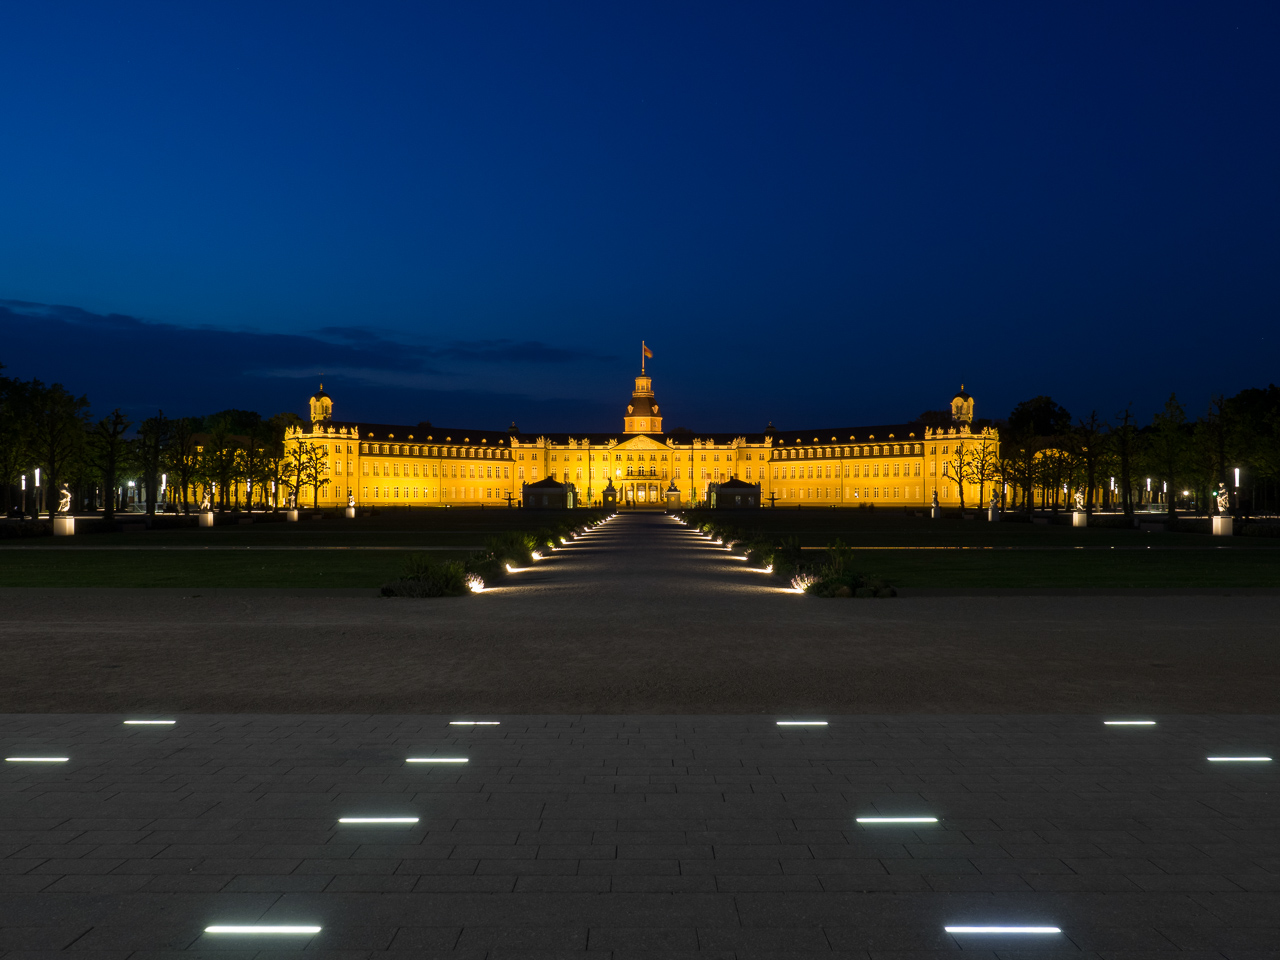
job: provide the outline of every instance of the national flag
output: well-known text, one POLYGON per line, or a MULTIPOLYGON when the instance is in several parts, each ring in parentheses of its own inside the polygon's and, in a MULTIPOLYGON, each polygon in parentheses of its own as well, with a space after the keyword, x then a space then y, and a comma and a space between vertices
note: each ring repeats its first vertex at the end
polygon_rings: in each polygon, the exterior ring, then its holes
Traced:
POLYGON ((642 340, 642 347, 643 355, 647 358, 652 358, 653 354, 650 348, 646 346, 642 340))

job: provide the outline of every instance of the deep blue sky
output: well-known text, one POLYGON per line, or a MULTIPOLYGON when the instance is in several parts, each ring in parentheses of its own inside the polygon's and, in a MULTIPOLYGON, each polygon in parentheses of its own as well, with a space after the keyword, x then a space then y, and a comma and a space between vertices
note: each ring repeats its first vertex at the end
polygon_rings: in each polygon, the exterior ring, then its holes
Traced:
POLYGON ((710 430, 896 421, 942 405, 963 380, 985 416, 1003 416, 1017 400, 1047 392, 1076 412, 1112 413, 1130 399, 1147 414, 1174 389, 1198 413, 1210 395, 1274 380, 1280 312, 1280 7, 1273 3, 1095 4, 277 3, 7 4, 0 16, 0 301, 0 360, 11 374, 63 381, 104 408, 193 413, 231 407, 299 410, 321 373, 342 418, 557 429, 619 427, 642 337, 656 353, 651 370, 668 425, 710 430))

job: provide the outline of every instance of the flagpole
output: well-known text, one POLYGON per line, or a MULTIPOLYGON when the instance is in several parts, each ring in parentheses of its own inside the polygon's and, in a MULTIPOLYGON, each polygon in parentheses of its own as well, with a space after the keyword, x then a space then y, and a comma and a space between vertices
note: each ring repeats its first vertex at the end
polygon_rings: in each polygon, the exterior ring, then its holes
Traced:
POLYGON ((642 376, 645 372, 645 344, 642 339, 642 376))

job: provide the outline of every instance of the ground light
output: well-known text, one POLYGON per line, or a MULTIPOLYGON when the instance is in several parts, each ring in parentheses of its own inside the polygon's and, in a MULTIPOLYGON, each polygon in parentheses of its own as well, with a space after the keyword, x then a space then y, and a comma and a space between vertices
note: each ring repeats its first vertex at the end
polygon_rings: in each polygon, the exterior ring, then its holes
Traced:
POLYGON ((204 928, 206 933, 217 934, 279 935, 277 934, 312 935, 321 932, 321 926, 269 925, 216 925, 204 928))
POLYGON ((426 757, 428 758, 407 758, 405 762, 410 763, 468 763, 468 758, 462 758, 426 757))
POLYGON ((499 725, 500 721, 449 721, 450 725, 499 725))
POLYGON ((1211 762, 1271 762, 1272 758, 1267 756, 1230 756, 1212 757, 1206 759, 1211 762))
POLYGON ((342 817, 338 822, 344 824, 411 824, 419 822, 419 818, 415 817, 342 817))
POLYGON ((174 720, 144 720, 133 719, 123 721, 123 725, 173 725, 177 722, 174 720))
POLYGON ((939 818, 933 817, 858 817, 855 822, 870 824, 911 823, 937 823, 939 818))
POLYGON ((70 759, 67 757, 5 757, 6 762, 19 762, 48 763, 65 762, 70 759))
POLYGON ((1060 928, 1049 926, 946 926, 944 931, 954 934, 1061 934, 1060 928))
POLYGON ((829 722, 825 721, 777 721, 775 725, 782 726, 827 726, 829 722))
POLYGON ((1139 726, 1151 726, 1156 725, 1156 721, 1150 720, 1115 720, 1111 721, 1103 721, 1104 725, 1139 726))

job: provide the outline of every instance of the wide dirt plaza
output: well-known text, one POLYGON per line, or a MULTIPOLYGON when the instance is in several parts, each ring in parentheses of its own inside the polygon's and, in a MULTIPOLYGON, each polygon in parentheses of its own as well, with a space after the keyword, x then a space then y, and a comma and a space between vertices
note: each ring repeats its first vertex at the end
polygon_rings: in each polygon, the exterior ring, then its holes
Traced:
MULTIPOLYGON (((371 587, 10 587, 0 590, 4 758, 0 784, 0 958, 343 957, 550 958, 554 957, 1161 958, 1280 958, 1280 853, 1276 636, 1280 599, 1275 589, 905 589, 893 600, 824 600, 800 594, 665 514, 623 514, 475 597, 383 600, 371 587), (215 932, 240 925, 285 925, 294 932, 215 932)), ((106 563, 83 545, 7 551, 8 564, 106 563)), ((158 562, 181 565, 189 554, 177 548, 158 562)), ((122 567, 136 555, 124 547, 108 557, 122 567)))

